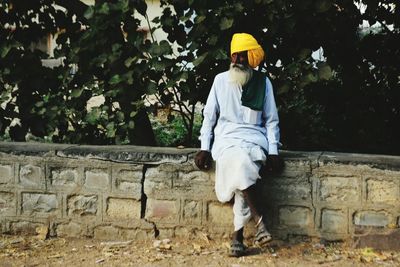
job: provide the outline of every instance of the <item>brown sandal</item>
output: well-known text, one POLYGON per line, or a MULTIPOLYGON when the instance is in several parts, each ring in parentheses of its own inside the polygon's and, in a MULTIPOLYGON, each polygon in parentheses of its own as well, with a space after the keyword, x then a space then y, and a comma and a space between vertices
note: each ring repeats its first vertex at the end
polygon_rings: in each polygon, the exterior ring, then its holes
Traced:
POLYGON ((260 218, 260 220, 257 224, 257 230, 254 241, 254 245, 259 246, 263 246, 272 240, 272 236, 271 235, 266 228, 264 223, 262 222, 262 218, 260 218))
POLYGON ((247 249, 245 245, 237 240, 233 240, 230 247, 229 256, 232 257, 240 257, 245 255, 246 253, 246 249, 247 249))

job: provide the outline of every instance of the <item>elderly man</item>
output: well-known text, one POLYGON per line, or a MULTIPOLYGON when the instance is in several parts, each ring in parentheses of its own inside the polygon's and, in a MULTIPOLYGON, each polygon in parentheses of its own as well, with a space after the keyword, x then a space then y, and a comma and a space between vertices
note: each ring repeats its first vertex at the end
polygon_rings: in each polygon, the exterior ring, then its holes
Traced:
POLYGON ((234 215, 234 232, 230 251, 230 255, 238 257, 245 254, 246 248, 243 242, 243 227, 252 217, 255 221, 257 229, 254 241, 255 245, 264 245, 272 239, 270 234, 267 230, 260 209, 260 205, 257 201, 257 197, 255 185, 264 169, 270 170, 279 168, 282 162, 278 155, 279 133, 278 116, 271 83, 264 73, 254 70, 264 60, 264 51, 252 35, 245 33, 235 33, 231 42, 231 62, 229 71, 218 74, 215 78, 204 109, 204 118, 200 134, 201 150, 195 155, 195 163, 201 170, 208 170, 211 165, 212 157, 216 162, 216 174, 215 189, 218 200, 222 202, 228 202, 234 197, 233 211, 234 215))

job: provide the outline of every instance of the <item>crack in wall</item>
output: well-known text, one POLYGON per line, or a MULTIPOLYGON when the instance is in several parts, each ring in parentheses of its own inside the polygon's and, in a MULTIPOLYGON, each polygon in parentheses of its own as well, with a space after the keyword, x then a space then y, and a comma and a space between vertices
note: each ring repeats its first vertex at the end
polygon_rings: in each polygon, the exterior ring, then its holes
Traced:
POLYGON ((157 238, 159 236, 160 232, 157 227, 156 223, 147 219, 144 219, 145 221, 153 225, 154 237, 155 238, 157 238))
MULTIPOLYGON (((319 164, 321 158, 324 154, 326 152, 321 152, 319 156, 318 155, 316 162, 317 160, 317 167, 316 165, 317 169, 320 165, 319 164)), ((312 171, 312 167, 311 165, 311 169, 312 171)))
POLYGON ((149 223, 153 225, 154 236, 156 239, 159 235, 159 231, 155 222, 151 221, 144 217, 146 216, 147 200, 148 198, 144 190, 144 186, 146 175, 147 169, 151 166, 144 163, 142 171, 141 186, 141 199, 140 197, 141 203, 141 211, 140 218, 149 223))
POLYGON ((310 165, 310 175, 307 180, 310 186, 311 190, 311 195, 310 193, 311 201, 311 205, 314 211, 313 214, 313 220, 315 224, 319 224, 318 225, 314 225, 314 227, 316 226, 320 227, 321 222, 317 222, 317 209, 314 201, 317 197, 316 193, 317 194, 318 191, 317 184, 314 188, 313 183, 313 178, 312 180, 313 175, 313 171, 314 169, 319 167, 319 161, 322 156, 324 153, 325 152, 321 152, 317 157, 316 161, 316 165, 314 168, 311 160, 310 165))
POLYGON ((147 201, 147 196, 144 191, 144 185, 146 172, 149 166, 145 164, 144 163, 142 171, 141 186, 141 211, 140 218, 143 219, 145 218, 146 209, 147 201))

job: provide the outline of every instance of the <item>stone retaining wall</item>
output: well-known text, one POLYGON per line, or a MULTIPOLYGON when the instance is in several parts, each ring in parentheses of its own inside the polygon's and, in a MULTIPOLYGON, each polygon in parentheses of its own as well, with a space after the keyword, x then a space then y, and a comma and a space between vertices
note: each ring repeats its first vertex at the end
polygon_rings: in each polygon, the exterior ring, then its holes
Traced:
MULTIPOLYGON (((198 170, 193 163, 194 149, 183 149, 125 146, 89 146, 0 142, 0 228, 3 233, 23 233, 34 234, 38 226, 48 227, 50 236, 84 236, 105 239, 131 239, 185 235, 199 231, 222 236, 232 231, 232 212, 230 204, 219 204, 214 193, 214 171, 204 172, 198 170)), ((391 156, 331 153, 325 152, 296 152, 282 151, 285 162, 284 171, 263 181, 259 187, 262 192, 265 210, 272 232, 275 236, 303 235, 324 238, 330 240, 344 239, 366 233, 372 230, 384 231, 400 227, 400 157, 391 156)))

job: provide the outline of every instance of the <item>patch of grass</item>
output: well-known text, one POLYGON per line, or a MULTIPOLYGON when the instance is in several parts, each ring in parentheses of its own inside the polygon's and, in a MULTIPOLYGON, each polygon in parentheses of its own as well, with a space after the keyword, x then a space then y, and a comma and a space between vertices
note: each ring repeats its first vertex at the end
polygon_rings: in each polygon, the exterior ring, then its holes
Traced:
POLYGON ((193 135, 188 145, 186 142, 188 132, 183 122, 182 117, 178 114, 172 114, 165 117, 160 117, 152 115, 148 115, 152 124, 153 129, 156 139, 158 145, 164 147, 174 147, 178 146, 183 145, 187 147, 195 147, 199 146, 199 141, 198 139, 200 131, 202 119, 201 115, 196 114, 193 127, 193 135))

